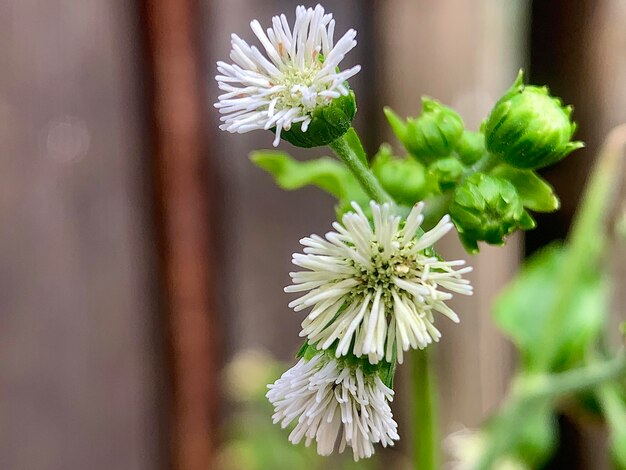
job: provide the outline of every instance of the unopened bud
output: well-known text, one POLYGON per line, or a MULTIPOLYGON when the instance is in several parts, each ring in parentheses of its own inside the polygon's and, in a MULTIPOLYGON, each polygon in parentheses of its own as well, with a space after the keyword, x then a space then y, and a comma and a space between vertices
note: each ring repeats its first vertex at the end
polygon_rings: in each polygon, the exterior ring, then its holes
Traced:
POLYGON ((520 71, 515 83, 495 105, 484 127, 484 132, 487 149, 513 167, 524 169, 534 169, 553 164, 566 156, 574 150, 584 146, 583 142, 571 141, 577 126, 570 120, 572 106, 563 106, 560 99, 550 96, 547 87, 527 86, 523 84, 523 72, 520 71))

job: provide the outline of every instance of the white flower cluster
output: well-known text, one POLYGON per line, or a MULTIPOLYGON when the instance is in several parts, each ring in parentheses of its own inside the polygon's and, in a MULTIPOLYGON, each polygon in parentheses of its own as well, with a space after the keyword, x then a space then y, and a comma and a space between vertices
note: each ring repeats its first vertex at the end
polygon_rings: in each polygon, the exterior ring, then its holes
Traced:
POLYGON ((423 220, 421 203, 414 206, 403 225, 401 216, 394 215, 389 204, 379 205, 371 201, 370 207, 374 222, 373 228, 360 206, 353 202, 355 212, 345 213, 341 223, 333 223, 334 231, 327 233, 325 238, 315 235, 302 239, 305 254, 294 254, 292 263, 307 270, 290 273, 294 284, 286 288, 285 292, 308 292, 289 304, 296 311, 312 308, 302 324, 302 335, 321 350, 334 346, 337 358, 350 353, 358 357, 367 355, 372 364, 384 359, 393 363, 395 353, 398 363, 403 363, 403 352, 411 348, 423 348, 440 338, 441 334, 434 325, 434 313, 438 312, 458 323, 458 315, 445 304, 456 293, 470 295, 473 287, 461 276, 470 271, 470 267, 454 268, 466 264, 463 260, 445 261, 424 252, 448 232, 453 226, 447 215, 431 230, 418 237, 417 232, 423 220))
POLYGON ((266 56, 235 34, 232 35, 230 57, 234 63, 230 64, 221 61, 216 64, 219 74, 215 77, 222 92, 214 106, 223 114, 221 129, 234 133, 242 133, 259 129, 275 129, 274 147, 278 145, 282 130, 289 130, 294 123, 301 123, 301 131, 306 132, 311 121, 311 113, 316 109, 349 92, 344 82, 359 72, 360 66, 355 66, 343 71, 337 69, 344 56, 356 46, 356 33, 352 28, 335 44, 333 39, 335 24, 332 14, 326 14, 322 6, 318 5, 314 8, 297 7, 295 23, 292 30, 284 14, 272 18, 272 27, 264 31, 257 19, 251 22, 251 28, 265 49, 266 56))
POLYGON ((396 423, 393 419, 389 403, 393 398, 394 392, 383 383, 377 374, 366 374, 360 367, 342 366, 336 359, 320 353, 309 360, 302 359, 271 386, 267 396, 275 408, 273 420, 285 427, 297 419, 297 423, 289 437, 291 442, 297 445, 304 437, 307 447, 314 439, 317 443, 317 452, 321 455, 330 455, 335 448, 338 438, 340 437, 339 452, 343 452, 346 446, 352 448, 354 460, 370 457, 374 452, 373 443, 380 443, 384 446, 393 445, 393 441, 399 439, 396 423))
MULTIPOLYGON (((296 311, 310 309, 302 324, 301 335, 307 338, 306 353, 295 366, 269 387, 268 398, 275 408, 274 421, 285 427, 295 422, 289 441, 295 444, 304 440, 307 446, 316 441, 318 454, 329 455, 338 446, 339 453, 350 446, 355 460, 372 456, 376 442, 389 447, 399 438, 390 407, 394 392, 387 383, 407 350, 424 348, 442 336, 434 324, 438 313, 458 322, 458 316, 446 303, 454 293, 469 295, 473 290, 463 275, 471 270, 463 261, 443 261, 430 248, 453 227, 447 215, 433 229, 425 233, 421 229, 423 204, 417 204, 405 219, 397 215, 391 205, 371 202, 369 208, 373 224, 360 206, 353 202, 354 212, 346 213, 324 237, 313 235, 302 240, 303 253, 293 254, 293 263, 304 270, 291 273, 292 283, 284 291, 302 295, 289 304, 296 311)), ((222 130, 239 133, 262 129, 275 131, 274 147, 278 145, 283 131, 287 132, 295 125, 293 134, 282 135, 290 141, 298 131, 314 137, 317 129, 316 110, 336 104, 338 109, 351 99, 332 101, 350 94, 346 81, 360 71, 359 65, 340 71, 339 64, 356 45, 356 32, 350 29, 334 44, 335 22, 318 4, 315 8, 297 7, 293 29, 284 15, 273 17, 271 28, 264 30, 256 19, 250 27, 264 48, 265 54, 236 35, 232 35, 230 58, 234 63, 218 62, 216 79, 222 92, 214 106, 221 112, 222 130)))
POLYGON ((373 454, 373 443, 392 445, 398 437, 389 404, 394 393, 382 381, 377 372, 367 374, 358 366, 340 366, 345 356, 354 356, 371 364, 403 362, 403 352, 411 348, 423 348, 442 336, 434 325, 436 311, 458 323, 458 316, 445 303, 456 293, 470 295, 473 291, 468 281, 461 276, 472 269, 463 266, 465 261, 443 261, 428 250, 453 227, 446 215, 433 229, 425 233, 421 232, 423 204, 416 204, 405 220, 393 213, 391 205, 370 202, 373 225, 360 206, 353 202, 354 212, 347 213, 324 238, 314 235, 300 240, 304 247, 304 254, 294 254, 292 263, 306 270, 291 273, 293 284, 284 290, 288 292, 307 292, 289 305, 297 311, 312 308, 302 324, 302 334, 318 352, 311 360, 302 359, 271 386, 268 397, 275 407, 274 421, 286 426, 297 418, 297 424, 290 436, 291 442, 298 443, 305 437, 307 445, 316 439, 318 454, 327 455, 333 451, 337 438, 341 436, 340 452, 346 446, 352 447, 355 460, 373 454))

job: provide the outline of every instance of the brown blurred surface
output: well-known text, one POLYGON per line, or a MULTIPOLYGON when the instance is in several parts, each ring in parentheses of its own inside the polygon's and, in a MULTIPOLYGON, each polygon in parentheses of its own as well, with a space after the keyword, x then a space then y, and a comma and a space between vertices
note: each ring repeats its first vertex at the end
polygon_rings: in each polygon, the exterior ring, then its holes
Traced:
POLYGON ((156 299, 153 282, 154 250, 149 225, 152 202, 144 196, 147 181, 142 89, 140 81, 142 70, 138 48, 136 12, 123 1, 84 0, 80 2, 27 0, 0 2, 0 259, 0 469, 102 469, 158 469, 160 446, 157 400, 162 382, 155 359, 156 299))

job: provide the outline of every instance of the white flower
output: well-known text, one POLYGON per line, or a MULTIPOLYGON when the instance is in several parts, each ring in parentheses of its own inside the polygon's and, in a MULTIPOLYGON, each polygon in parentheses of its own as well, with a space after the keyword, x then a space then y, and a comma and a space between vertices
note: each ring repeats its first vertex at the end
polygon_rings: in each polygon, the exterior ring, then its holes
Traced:
POLYGON ((288 305, 297 311, 313 307, 303 322, 301 336, 305 336, 320 349, 328 349, 338 340, 335 350, 337 358, 352 352, 355 356, 368 355, 370 362, 375 363, 384 358, 392 363, 394 350, 399 363, 403 363, 403 352, 411 348, 423 348, 433 341, 438 341, 441 335, 434 325, 434 312, 440 312, 455 322, 459 321, 458 316, 444 303, 452 297, 451 292, 470 295, 473 289, 461 275, 471 271, 470 267, 453 269, 466 263, 462 260, 442 261, 427 250, 453 227, 446 215, 435 227, 421 236, 415 236, 423 219, 421 202, 414 207, 403 225, 401 218, 392 214, 390 205, 371 202, 374 228, 358 204, 352 204, 356 212, 344 214, 341 224, 336 221, 333 225, 335 231, 326 234, 325 239, 316 235, 301 239, 305 254, 294 254, 292 262, 308 271, 290 273, 293 284, 285 288, 286 292, 308 292, 288 305))
POLYGON ((293 123, 301 122, 301 130, 305 133, 311 121, 312 111, 349 92, 344 82, 361 70, 358 65, 344 71, 338 71, 337 67, 349 51, 356 46, 356 33, 352 28, 334 45, 333 38, 335 23, 331 14, 325 14, 323 6, 318 5, 314 8, 296 7, 296 19, 292 31, 284 14, 272 18, 272 27, 265 32, 257 20, 251 21, 251 28, 265 49, 267 57, 258 50, 236 35, 232 34, 230 59, 235 63, 229 64, 221 61, 217 63, 219 73, 216 77, 220 89, 224 91, 215 105, 223 115, 221 129, 234 133, 242 133, 258 129, 276 129, 275 146, 279 144, 281 130, 289 130, 293 123))
POLYGON ((273 384, 269 385, 268 399, 275 407, 273 418, 274 423, 280 422, 283 428, 297 419, 297 423, 289 437, 290 442, 297 444, 304 438, 307 447, 314 439, 317 443, 317 452, 321 455, 330 455, 333 451, 337 440, 340 435, 339 452, 343 452, 346 446, 352 448, 354 460, 370 457, 374 452, 374 443, 380 443, 384 446, 391 446, 399 437, 389 404, 392 400, 394 392, 384 384, 376 373, 366 374, 360 367, 342 366, 336 359, 320 353, 309 360, 302 359, 293 367, 287 371, 273 384))

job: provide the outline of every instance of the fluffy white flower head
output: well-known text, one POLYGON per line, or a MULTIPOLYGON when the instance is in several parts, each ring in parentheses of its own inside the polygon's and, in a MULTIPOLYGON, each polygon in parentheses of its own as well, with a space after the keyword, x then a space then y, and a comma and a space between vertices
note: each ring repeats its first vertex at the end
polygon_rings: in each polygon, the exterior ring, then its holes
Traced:
POLYGON ((415 205, 403 225, 401 216, 393 215, 391 205, 370 202, 374 227, 357 203, 353 203, 354 212, 345 213, 341 223, 335 222, 332 230, 324 238, 314 235, 301 240, 305 254, 294 254, 292 263, 307 270, 290 273, 293 284, 285 288, 285 292, 308 292, 289 304, 295 311, 313 307, 303 322, 301 334, 319 349, 328 349, 337 341, 335 349, 337 357, 351 353, 358 357, 366 354, 372 364, 384 359, 393 363, 395 354, 399 363, 403 363, 403 352, 411 348, 423 348, 434 341, 438 341, 441 335, 434 325, 434 313, 439 312, 458 323, 458 315, 446 305, 453 292, 468 295, 472 294, 472 288, 462 275, 470 271, 470 267, 455 268, 466 264, 463 260, 443 261, 427 251, 430 247, 452 228, 449 217, 445 215, 434 228, 420 236, 416 235, 423 220, 421 203, 415 205))
POLYGON ((305 133, 310 123, 312 111, 349 92, 344 83, 361 69, 358 65, 344 71, 338 71, 337 67, 346 55, 356 44, 356 31, 350 29, 335 45, 333 41, 335 22, 331 14, 326 14, 322 6, 318 5, 314 8, 297 7, 295 23, 292 30, 284 14, 272 18, 272 27, 264 31, 257 19, 251 22, 251 28, 265 49, 266 56, 235 34, 232 35, 230 57, 234 64, 229 64, 221 61, 217 63, 219 73, 216 77, 220 89, 225 92, 219 96, 215 106, 223 115, 221 129, 234 133, 244 133, 252 130, 276 128, 275 147, 280 141, 281 130, 289 130, 294 123, 301 123, 301 130, 305 133))
POLYGON ((304 438, 307 446, 316 440, 318 454, 326 456, 332 453, 339 438, 339 452, 343 452, 346 446, 352 448, 354 460, 370 457, 374 452, 374 443, 380 443, 384 446, 393 445, 393 441, 399 439, 397 432, 397 424, 393 418, 389 403, 393 398, 394 392, 384 384, 376 373, 368 374, 358 367, 343 365, 337 360, 324 353, 319 353, 309 360, 302 359, 293 367, 287 371, 273 384, 269 385, 268 399, 275 407, 273 418, 274 423, 281 423, 283 429, 296 419, 297 423, 289 437, 290 442, 297 444, 304 438))

